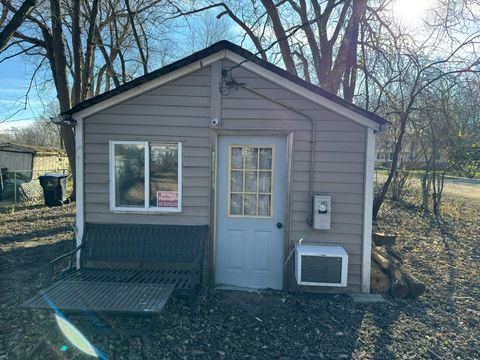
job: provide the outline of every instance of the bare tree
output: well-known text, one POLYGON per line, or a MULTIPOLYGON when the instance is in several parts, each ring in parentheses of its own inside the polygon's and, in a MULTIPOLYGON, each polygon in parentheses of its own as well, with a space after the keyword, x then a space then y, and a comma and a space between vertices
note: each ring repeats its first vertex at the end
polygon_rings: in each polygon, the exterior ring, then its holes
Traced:
POLYGON ((36 120, 33 124, 22 127, 10 127, 5 135, 6 141, 22 145, 41 146, 46 146, 59 147, 61 142, 60 139, 60 127, 54 124, 48 119, 44 119, 40 120, 36 120))
MULTIPOLYGON (((62 2, 58 0, 42 0, 27 11, 17 7, 8 0, 0 0, 5 18, 12 16, 12 21, 21 15, 21 21, 14 20, 16 25, 9 43, 0 54, 5 55, 4 59, 19 56, 26 56, 36 59, 43 59, 38 67, 47 64, 55 87, 60 112, 65 112, 83 100, 107 90, 112 86, 118 86, 139 74, 139 64, 143 74, 149 71, 149 62, 153 59, 149 57, 147 29, 155 24, 157 33, 165 11, 160 0, 141 0, 133 4, 119 0, 110 0, 105 2, 77 0, 62 2), (11 52, 14 47, 18 51, 7 55, 7 51, 11 52)), ((61 124, 61 137, 67 153, 72 171, 75 172, 75 157, 74 128, 69 124, 61 124)), ((32 76, 37 76, 36 71, 32 76)))
MULTIPOLYGON (((395 23, 382 21, 376 29, 371 27, 361 46, 371 50, 363 53, 360 64, 362 71, 361 87, 365 86, 365 91, 357 100, 362 103, 370 110, 381 114, 391 120, 395 124, 394 144, 391 165, 386 181, 376 195, 374 203, 374 219, 377 216, 394 176, 398 166, 404 138, 408 131, 411 119, 418 110, 422 100, 422 94, 431 90, 433 86, 446 78, 471 74, 476 77, 479 60, 478 54, 474 51, 475 45, 480 40, 480 31, 473 29, 462 35, 460 39, 452 39, 447 42, 444 36, 448 28, 448 23, 441 26, 433 25, 425 25, 423 34, 414 37, 401 27, 396 27, 395 23)), ((445 15, 437 13, 434 18, 438 21, 445 15)), ((379 14, 372 11, 372 15, 381 18, 379 14)), ((436 119, 439 123, 442 119, 436 119)))
POLYGON ((356 86, 357 60, 357 52, 360 24, 364 21, 367 8, 367 0, 313 0, 308 3, 303 0, 295 1, 291 0, 275 3, 271 0, 261 0, 261 2, 252 2, 248 6, 242 2, 236 3, 230 3, 224 2, 214 3, 198 8, 194 6, 189 8, 175 4, 177 11, 176 16, 189 16, 199 12, 220 9, 217 18, 227 16, 245 32, 245 36, 253 43, 258 54, 266 60, 269 54, 279 52, 286 70, 298 76, 298 66, 305 72, 306 66, 311 69, 308 73, 309 79, 318 84, 323 88, 335 94, 342 90, 343 97, 351 102, 356 86), (296 63, 295 58, 300 60, 300 64, 296 63))
POLYGON ((448 148, 447 152, 449 161, 452 169, 460 176, 473 177, 480 171, 480 79, 468 78, 461 82, 456 82, 455 88, 450 89, 448 96, 448 101, 443 108, 445 116, 448 120, 449 128, 451 129, 447 144, 448 148))

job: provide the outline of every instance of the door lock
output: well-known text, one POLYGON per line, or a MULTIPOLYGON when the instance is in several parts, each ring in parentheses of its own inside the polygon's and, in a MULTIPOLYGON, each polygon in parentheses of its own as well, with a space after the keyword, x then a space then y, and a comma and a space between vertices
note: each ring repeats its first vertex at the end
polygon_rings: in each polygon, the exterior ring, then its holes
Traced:
POLYGON ((280 229, 284 226, 283 225, 281 222, 278 222, 276 225, 277 228, 280 229))

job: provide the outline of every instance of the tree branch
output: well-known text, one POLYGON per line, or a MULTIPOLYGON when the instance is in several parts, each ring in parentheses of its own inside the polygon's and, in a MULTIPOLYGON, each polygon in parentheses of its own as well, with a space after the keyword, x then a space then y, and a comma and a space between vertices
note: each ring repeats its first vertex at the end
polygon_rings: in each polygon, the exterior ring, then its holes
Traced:
POLYGON ((0 33, 0 50, 2 50, 7 44, 19 27, 23 24, 25 20, 31 12, 36 4, 36 0, 25 0, 19 9, 15 11, 13 17, 3 29, 0 33))
POLYGON ((136 42, 143 66, 144 75, 148 73, 148 65, 139 36, 135 26, 135 23, 133 14, 131 10, 129 0, 125 0, 125 4, 127 9, 128 17, 129 20, 131 25, 134 38, 136 42))

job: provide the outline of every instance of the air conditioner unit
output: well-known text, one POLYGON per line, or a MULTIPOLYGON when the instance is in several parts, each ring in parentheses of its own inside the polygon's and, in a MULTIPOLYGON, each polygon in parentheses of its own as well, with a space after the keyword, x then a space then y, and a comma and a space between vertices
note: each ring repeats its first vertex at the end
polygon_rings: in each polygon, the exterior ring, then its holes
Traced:
POLYGON ((348 262, 348 255, 344 248, 339 246, 315 245, 311 244, 300 244, 296 246, 295 265, 295 273, 297 284, 302 285, 333 287, 347 287, 348 262))

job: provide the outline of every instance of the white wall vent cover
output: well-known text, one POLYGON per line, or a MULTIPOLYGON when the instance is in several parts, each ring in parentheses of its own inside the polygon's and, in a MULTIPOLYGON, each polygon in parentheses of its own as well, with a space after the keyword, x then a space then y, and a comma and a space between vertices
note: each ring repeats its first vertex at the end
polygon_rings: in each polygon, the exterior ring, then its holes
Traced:
POLYGON ((297 284, 301 285, 335 287, 347 287, 348 262, 348 255, 344 248, 340 246, 334 246, 307 244, 301 244, 296 246, 295 255, 295 273, 297 284))

